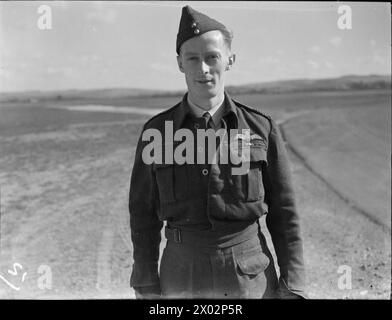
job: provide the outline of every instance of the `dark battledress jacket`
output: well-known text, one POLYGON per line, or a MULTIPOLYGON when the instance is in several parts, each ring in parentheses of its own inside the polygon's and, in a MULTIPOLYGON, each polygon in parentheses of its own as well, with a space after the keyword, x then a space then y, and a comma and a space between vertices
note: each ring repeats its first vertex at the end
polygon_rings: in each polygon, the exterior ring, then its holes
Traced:
MULTIPOLYGON (((224 129, 250 129, 250 136, 246 142, 250 146, 249 169, 244 175, 232 175, 231 169, 236 164, 186 164, 164 163, 164 154, 162 162, 147 164, 142 160, 143 148, 151 142, 142 140, 142 134, 138 142, 131 179, 129 201, 130 221, 134 260, 130 285, 135 288, 159 285, 158 263, 163 221, 182 228, 209 228, 213 230, 235 230, 255 222, 266 213, 266 224, 272 239, 280 272, 279 288, 304 297, 305 279, 303 256, 303 247, 300 231, 299 217, 296 209, 294 193, 287 154, 279 128, 274 120, 260 111, 244 105, 232 99, 225 93, 224 111, 222 121, 224 129)), ((193 128, 186 94, 182 101, 173 107, 151 118, 143 127, 143 133, 148 129, 156 129, 165 137, 165 122, 170 121, 173 125, 174 132, 183 127, 193 128)), ((172 141, 174 148, 182 142, 172 141)), ((165 149, 165 139, 162 140, 163 154, 165 149)))

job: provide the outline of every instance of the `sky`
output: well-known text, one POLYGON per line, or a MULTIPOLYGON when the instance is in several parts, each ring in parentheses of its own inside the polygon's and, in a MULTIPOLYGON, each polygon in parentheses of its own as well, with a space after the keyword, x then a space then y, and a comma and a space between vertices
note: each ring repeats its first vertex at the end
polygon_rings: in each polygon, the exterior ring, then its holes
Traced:
POLYGON ((287 79, 320 78, 336 77, 348 74, 391 74, 391 20, 389 3, 329 2, 248 2, 242 1, 222 2, 208 1, 203 2, 183 1, 170 2, 138 1, 98 2, 80 1, 1 1, 0 6, 0 91, 53 90, 107 88, 139 88, 169 90, 182 90, 186 88, 184 76, 177 68, 175 46, 182 6, 189 5, 223 23, 234 32, 232 48, 236 55, 236 63, 227 76, 226 85, 236 85, 287 79), (338 29, 338 7, 347 4, 351 9, 352 29, 338 29), (51 29, 40 30, 37 23, 42 15, 38 10, 41 5, 49 5, 51 13, 51 29))

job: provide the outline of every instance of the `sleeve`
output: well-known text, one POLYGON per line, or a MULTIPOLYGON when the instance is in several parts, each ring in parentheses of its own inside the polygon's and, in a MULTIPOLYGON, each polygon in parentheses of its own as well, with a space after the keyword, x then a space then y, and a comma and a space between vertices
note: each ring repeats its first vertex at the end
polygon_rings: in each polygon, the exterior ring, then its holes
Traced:
POLYGON ((294 191, 291 179, 291 175, 288 156, 279 128, 273 119, 271 121, 271 128, 269 136, 267 155, 266 199, 269 208, 266 218, 267 227, 270 233, 277 257, 280 271, 278 294, 281 297, 297 296, 307 298, 305 291, 305 271, 303 257, 303 246, 300 229, 300 222, 296 207, 294 191))
POLYGON ((131 275, 130 284, 133 287, 146 287, 159 285, 158 269, 159 249, 161 239, 161 235, 160 231, 163 226, 163 222, 158 219, 157 209, 159 201, 155 177, 152 169, 152 165, 148 165, 143 162, 142 155, 143 148, 149 142, 143 142, 141 134, 137 145, 134 164, 132 171, 130 184, 129 203, 131 237, 133 245, 133 267, 131 275))

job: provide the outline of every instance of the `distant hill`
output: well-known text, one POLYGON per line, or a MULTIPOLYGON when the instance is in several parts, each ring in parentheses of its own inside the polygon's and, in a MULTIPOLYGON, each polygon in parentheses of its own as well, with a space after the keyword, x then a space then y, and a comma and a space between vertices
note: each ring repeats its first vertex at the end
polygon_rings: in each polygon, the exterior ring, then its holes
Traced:
POLYGON ((121 97, 122 98, 141 96, 148 96, 167 93, 166 91, 162 91, 145 89, 123 88, 108 89, 100 89, 78 90, 77 89, 53 91, 37 91, 15 92, 0 93, 0 102, 17 102, 28 101, 57 100, 103 99, 103 98, 108 99, 121 97))
MULTIPOLYGON (((276 81, 234 86, 227 86, 226 89, 231 94, 258 93, 279 93, 298 92, 321 91, 329 91, 383 89, 391 90, 391 75, 348 75, 336 78, 316 79, 299 79, 276 81)), ((179 96, 183 94, 183 91, 170 91, 142 89, 128 88, 116 88, 114 89, 69 90, 59 91, 36 91, 18 92, 0 93, 0 102, 33 102, 45 100, 67 100, 110 99, 119 98, 163 96, 179 96)))
POLYGON ((231 94, 248 93, 274 93, 297 92, 320 91, 353 90, 376 89, 391 89, 391 75, 369 75, 365 76, 353 75, 348 75, 337 78, 317 79, 300 79, 277 81, 252 84, 237 86, 228 86, 227 89, 231 94))

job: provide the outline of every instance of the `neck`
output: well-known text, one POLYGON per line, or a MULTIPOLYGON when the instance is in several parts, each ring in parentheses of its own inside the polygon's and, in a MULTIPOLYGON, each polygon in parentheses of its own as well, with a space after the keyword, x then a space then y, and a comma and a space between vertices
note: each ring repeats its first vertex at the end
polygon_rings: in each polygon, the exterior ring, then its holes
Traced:
POLYGON ((188 98, 192 103, 201 108, 207 111, 212 109, 218 105, 222 104, 224 100, 224 91, 220 94, 210 98, 205 98, 197 97, 193 96, 189 91, 188 96, 188 98))

